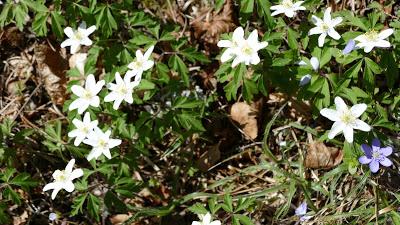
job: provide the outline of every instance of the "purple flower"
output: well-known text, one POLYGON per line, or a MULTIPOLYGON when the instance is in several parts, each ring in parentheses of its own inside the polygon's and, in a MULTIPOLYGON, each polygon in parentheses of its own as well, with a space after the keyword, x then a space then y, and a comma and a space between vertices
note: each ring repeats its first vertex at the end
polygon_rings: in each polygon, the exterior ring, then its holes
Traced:
POLYGON ((365 156, 361 156, 358 161, 362 164, 369 164, 369 165, 371 172, 376 173, 379 169, 380 165, 387 167, 391 166, 392 164, 391 160, 388 159, 387 156, 391 155, 393 151, 392 147, 389 147, 391 146, 381 148, 380 146, 380 142, 377 138, 372 141, 372 147, 371 147, 366 144, 362 144, 361 147, 365 154, 365 156))
POLYGON ((356 44, 354 40, 352 39, 350 39, 343 50, 342 49, 342 54, 344 55, 348 54, 355 49, 355 44, 356 44))
POLYGON ((307 204, 308 203, 304 202, 297 208, 296 208, 295 212, 296 216, 299 216, 300 217, 300 221, 303 222, 308 220, 312 217, 306 215, 307 211, 307 204))

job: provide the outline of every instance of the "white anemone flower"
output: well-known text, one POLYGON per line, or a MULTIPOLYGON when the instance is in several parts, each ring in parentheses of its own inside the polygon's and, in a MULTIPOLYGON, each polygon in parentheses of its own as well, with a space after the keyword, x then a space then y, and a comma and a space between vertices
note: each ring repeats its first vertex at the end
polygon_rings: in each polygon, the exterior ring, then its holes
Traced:
POLYGON ((199 215, 199 217, 201 221, 194 221, 193 220, 192 225, 221 225, 221 222, 219 220, 211 221, 212 220, 211 215, 212 214, 208 213, 204 215, 199 215))
POLYGON ((260 59, 258 55, 258 51, 263 48, 265 48, 268 44, 268 42, 258 42, 258 30, 253 30, 247 39, 242 38, 242 33, 240 28, 239 30, 235 29, 236 33, 234 38, 230 43, 224 39, 220 46, 228 46, 227 48, 228 53, 223 57, 221 59, 222 62, 226 62, 224 61, 233 58, 232 67, 235 67, 242 62, 248 65, 252 64, 255 65, 259 63, 260 59))
POLYGON ((273 10, 275 11, 271 13, 271 16, 273 16, 284 13, 287 17, 291 18, 295 16, 296 15, 296 11, 302 10, 306 10, 307 9, 303 6, 300 5, 302 5, 304 1, 293 2, 292 0, 283 0, 279 5, 275 5, 270 7, 271 10, 273 10))
POLYGON ((121 144, 121 140, 117 139, 114 139, 110 138, 111 133, 110 129, 105 132, 104 132, 96 126, 93 131, 89 133, 88 138, 83 141, 86 144, 92 146, 92 150, 91 151, 87 157, 88 162, 89 161, 94 158, 97 159, 103 154, 109 159, 111 159, 111 155, 110 150, 111 149, 121 144))
POLYGON ((75 146, 79 146, 86 137, 87 139, 89 132, 90 132, 94 130, 94 128, 98 126, 98 122, 97 120, 91 121, 90 114, 89 112, 86 112, 82 121, 75 118, 71 121, 75 126, 77 128, 68 133, 68 137, 74 138, 75 136, 74 144, 75 146))
POLYGON ((63 32, 67 35, 68 39, 61 43, 61 47, 64 48, 68 46, 70 46, 70 50, 71 54, 74 54, 79 51, 81 45, 89 46, 92 45, 92 41, 89 39, 89 35, 95 31, 96 30, 96 26, 94 25, 86 29, 86 23, 84 22, 83 21, 75 32, 71 27, 66 27, 63 32))
POLYGON ((369 53, 374 47, 385 48, 389 48, 391 45, 389 41, 384 40, 394 33, 393 29, 388 29, 384 30, 379 33, 377 31, 373 30, 369 31, 364 34, 357 36, 354 40, 359 42, 355 46, 359 48, 364 48, 364 53, 369 53))
POLYGON ((331 8, 329 7, 325 10, 323 20, 313 15, 312 18, 312 22, 317 26, 309 30, 308 36, 309 35, 320 34, 319 38, 318 39, 318 46, 321 47, 324 45, 325 38, 329 35, 331 37, 336 40, 340 39, 341 37, 339 33, 338 34, 334 28, 334 27, 338 25, 342 22, 343 19, 341 17, 331 18, 331 8))
POLYGON ((223 48, 227 48, 224 52, 221 57, 221 62, 223 63, 228 61, 232 59, 236 54, 235 55, 236 48, 238 48, 240 44, 241 43, 245 40, 244 37, 244 29, 241 27, 237 27, 234 31, 233 33, 232 40, 220 40, 217 44, 218 47, 223 48))
POLYGON ((125 75, 127 76, 131 78, 131 77, 135 76, 135 80, 141 80, 142 74, 143 72, 148 70, 153 67, 154 63, 155 62, 150 59, 149 59, 154 49, 154 46, 152 46, 143 54, 139 48, 136 52, 136 58, 129 65, 128 63, 128 68, 131 70, 125 75))
POLYGON ((73 170, 73 167, 75 163, 75 159, 71 159, 64 170, 56 170, 52 175, 54 179, 54 182, 47 184, 43 189, 43 191, 53 190, 51 197, 54 200, 58 192, 62 189, 66 190, 66 191, 72 193, 70 192, 74 191, 75 187, 72 181, 77 178, 83 176, 83 170, 81 169, 77 169, 73 170))
MULTIPOLYGON (((311 57, 309 61, 312 68, 316 73, 319 69, 320 63, 318 59, 319 58, 312 56, 314 57, 311 57)), ((298 65, 302 66, 306 66, 309 65, 309 64, 302 60, 303 61, 298 62, 298 65)))
POLYGON ((119 72, 116 72, 115 77, 115 79, 116 83, 110 83, 108 89, 112 91, 104 98, 105 103, 106 102, 110 102, 114 101, 113 107, 116 111, 117 110, 122 102, 122 101, 126 101, 127 103, 132 104, 133 103, 133 99, 132 95, 133 91, 134 88, 139 85, 140 81, 136 81, 131 82, 129 76, 125 76, 124 79, 122 79, 119 72))
POLYGON ((358 118, 362 115, 367 108, 367 105, 363 103, 361 104, 357 104, 353 106, 349 109, 341 97, 337 97, 334 99, 336 107, 336 110, 332 109, 325 108, 320 111, 320 114, 325 117, 334 122, 334 123, 328 135, 329 140, 333 138, 342 131, 347 142, 352 143, 353 141, 353 135, 354 129, 361 130, 367 132, 371 130, 371 127, 366 123, 358 118))
POLYGON ((97 107, 99 107, 100 101, 99 97, 97 95, 101 90, 105 83, 105 81, 101 80, 96 83, 95 79, 93 74, 89 74, 87 78, 85 83, 85 87, 84 88, 78 85, 72 85, 71 90, 78 98, 71 103, 69 107, 69 111, 76 109, 78 109, 78 113, 81 114, 90 106, 97 107))
POLYGON ((84 75, 84 70, 85 64, 87 60, 87 53, 77 53, 73 55, 72 55, 69 60, 69 64, 70 68, 77 68, 81 75, 84 75))

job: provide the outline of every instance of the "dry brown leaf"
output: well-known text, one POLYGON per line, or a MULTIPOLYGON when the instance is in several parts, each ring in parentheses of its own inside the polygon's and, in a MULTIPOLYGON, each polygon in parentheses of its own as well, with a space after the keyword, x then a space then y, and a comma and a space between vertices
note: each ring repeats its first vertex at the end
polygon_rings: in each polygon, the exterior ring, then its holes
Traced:
POLYGON ((45 88, 47 92, 51 98, 52 102, 58 105, 63 105, 66 98, 66 78, 65 74, 68 69, 68 61, 61 56, 58 51, 53 51, 53 49, 46 44, 40 44, 35 47, 35 53, 37 65, 37 69, 38 73, 42 79, 45 88))
POLYGON ((217 144, 212 146, 209 146, 207 149, 201 156, 197 161, 197 164, 200 170, 204 172, 208 171, 208 169, 215 165, 220 159, 221 154, 219 149, 220 143, 217 144))
POLYGON ((320 142, 312 142, 309 146, 308 150, 307 151, 304 163, 305 168, 322 169, 329 169, 336 166, 341 163, 341 162, 343 158, 343 151, 337 148, 331 147, 327 147, 324 143, 320 142))
POLYGON ((110 220, 111 224, 116 225, 121 225, 123 223, 131 217, 131 215, 125 214, 116 214, 118 215, 114 215, 110 217, 110 220))
POLYGON ((222 33, 226 33, 230 31, 230 29, 234 26, 232 14, 233 13, 232 4, 231 0, 225 2, 223 9, 219 12, 214 11, 213 8, 205 8, 201 9, 197 16, 191 23, 194 29, 194 35, 196 39, 200 39, 208 43, 212 44, 216 44, 220 38, 219 37, 222 33))
POLYGON ((29 216, 27 211, 24 211, 21 215, 13 217, 13 225, 19 225, 26 224, 27 220, 29 217, 29 216))
POLYGON ((257 120, 258 110, 254 107, 251 106, 245 102, 236 102, 238 103, 233 104, 231 108, 230 115, 232 120, 238 123, 242 131, 244 132, 246 139, 250 139, 252 140, 256 138, 258 134, 258 127, 257 120))

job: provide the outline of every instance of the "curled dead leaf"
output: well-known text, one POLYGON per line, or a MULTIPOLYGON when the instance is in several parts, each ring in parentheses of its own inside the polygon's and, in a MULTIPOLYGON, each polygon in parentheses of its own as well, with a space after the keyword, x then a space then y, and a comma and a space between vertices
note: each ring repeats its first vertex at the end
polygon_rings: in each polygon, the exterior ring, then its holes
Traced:
POLYGON ((304 163, 305 168, 322 169, 329 169, 336 166, 341 163, 344 154, 343 151, 337 148, 333 147, 327 147, 324 143, 320 142, 312 142, 309 146, 308 150, 307 151, 304 163))
POLYGON ((197 14, 196 12, 196 16, 191 22, 192 27, 193 25, 194 31, 194 35, 196 39, 200 39, 206 42, 214 45, 218 42, 220 38, 219 39, 220 34, 229 32, 232 27, 234 26, 232 14, 233 13, 232 2, 231 0, 227 0, 222 10, 218 12, 212 8, 208 7, 201 8, 197 14))
POLYGON ((257 138, 258 132, 258 127, 257 116, 259 111, 256 107, 251 106, 245 102, 238 102, 234 104, 233 104, 230 111, 230 115, 232 120, 238 123, 241 129, 245 135, 246 139, 250 139, 252 140, 256 138, 257 138))

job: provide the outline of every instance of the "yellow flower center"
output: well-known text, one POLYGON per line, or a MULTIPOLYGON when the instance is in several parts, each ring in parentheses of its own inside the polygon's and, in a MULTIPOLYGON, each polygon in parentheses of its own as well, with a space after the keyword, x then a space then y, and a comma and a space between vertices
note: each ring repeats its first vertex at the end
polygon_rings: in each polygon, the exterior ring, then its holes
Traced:
POLYGON ((75 34, 75 38, 80 41, 81 40, 85 37, 84 36, 80 31, 76 31, 75 34))
POLYGON ((81 132, 82 132, 86 134, 90 131, 89 130, 88 127, 84 126, 86 127, 81 128, 81 132))
POLYGON ((291 8, 293 6, 293 2, 290 0, 283 0, 282 2, 282 6, 286 7, 287 8, 291 8))
POLYGON ((376 41, 378 38, 378 33, 374 30, 372 30, 368 32, 365 34, 366 39, 369 41, 376 41))
POLYGON ((357 119, 349 112, 346 112, 342 115, 341 120, 342 122, 348 125, 349 124, 355 123, 353 122, 357 119))
POLYGON ((102 139, 100 139, 98 144, 99 146, 99 147, 103 148, 107 148, 108 145, 106 141, 102 139))
POLYGON ((128 93, 128 91, 125 85, 121 85, 118 89, 118 93, 122 95, 124 95, 128 93))
POLYGON ((65 171, 66 170, 64 170, 60 171, 60 173, 55 177, 55 181, 58 182, 62 182, 66 181, 68 177, 65 171))
POLYGON ((330 28, 329 27, 326 23, 323 23, 321 27, 323 31, 327 32, 326 31, 330 28))
POLYGON ((93 98, 93 94, 89 91, 85 90, 83 96, 84 99, 89 100, 93 98))
POLYGON ((253 51, 251 47, 247 44, 245 44, 242 48, 242 52, 246 55, 252 55, 253 51))

